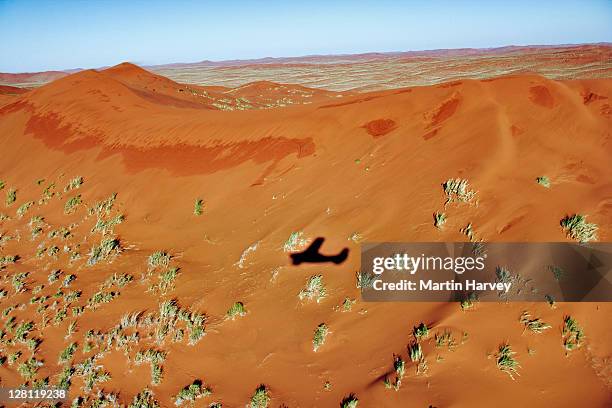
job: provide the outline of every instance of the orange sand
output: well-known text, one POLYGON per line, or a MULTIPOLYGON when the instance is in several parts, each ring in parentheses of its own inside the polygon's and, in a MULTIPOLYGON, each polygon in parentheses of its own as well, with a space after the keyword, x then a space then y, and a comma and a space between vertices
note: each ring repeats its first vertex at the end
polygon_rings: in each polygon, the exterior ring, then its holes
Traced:
MULTIPOLYGON (((544 304, 478 304, 473 311, 462 312, 457 304, 415 303, 362 303, 354 278, 359 265, 359 246, 348 239, 355 231, 369 241, 464 241, 459 230, 471 221, 477 237, 489 241, 566 241, 558 222, 567 214, 583 213, 600 226, 599 240, 612 240, 611 85, 610 79, 555 81, 527 74, 366 93, 336 93, 299 87, 314 102, 260 109, 224 111, 213 105, 219 98, 264 100, 284 98, 295 86, 261 83, 232 90, 208 87, 209 99, 188 91, 207 89, 182 85, 127 63, 107 70, 79 72, 0 103, 0 179, 19 190, 16 206, 3 209, 14 218, 0 223, 2 232, 20 230, 23 238, 0 247, 1 255, 17 253, 23 258, 4 272, 31 271, 30 286, 46 282, 48 272, 59 267, 78 276, 73 285, 82 291, 81 304, 114 272, 134 274, 135 282, 123 289, 119 298, 79 317, 76 337, 80 344, 87 329, 108 330, 127 312, 157 310, 160 299, 139 282, 150 253, 167 249, 181 269, 175 289, 163 297, 208 315, 207 334, 197 345, 165 344, 164 381, 152 389, 163 407, 174 406, 171 397, 198 377, 211 387, 214 395, 198 401, 199 407, 218 400, 228 407, 243 407, 260 383, 268 385, 274 406, 334 407, 349 393, 356 393, 362 407, 435 406, 517 407, 604 406, 610 404, 611 305, 605 304, 558 304, 555 310, 544 304), (125 250, 114 262, 88 267, 81 262, 69 267, 66 257, 37 259, 27 224, 31 215, 40 214, 54 227, 78 222, 73 232, 86 250, 96 239, 88 238, 94 219, 86 219, 84 206, 71 216, 62 214, 67 193, 43 206, 35 205, 23 219, 14 216, 15 209, 26 200, 37 200, 46 183, 57 180, 59 190, 76 175, 85 177, 79 192, 88 205, 117 191, 117 208, 127 219, 115 229, 125 250), (384 389, 381 379, 392 371, 393 354, 405 354, 412 328, 425 321, 435 333, 449 328, 458 340, 465 331, 470 337, 453 351, 424 345, 430 368, 426 376, 416 376, 410 363, 400 392, 384 389), (281 247, 292 232, 301 230, 309 237, 325 236, 324 252, 333 253, 348 245, 352 251, 343 266, 292 265, 281 247), (467 178, 477 191, 478 205, 448 207, 448 223, 441 232, 432 226, 432 212, 443 210, 442 182, 451 177, 467 178), (486 356, 506 340, 514 347, 522 369, 514 382, 486 356), (565 315, 572 314, 586 331, 585 345, 567 356, 561 344, 560 326, 565 315), (302 303, 296 296, 313 274, 323 274, 329 295, 319 303, 302 303), (525 308, 554 327, 543 334, 524 333, 518 319, 525 308), (324 321, 332 331, 318 352, 312 352, 312 330, 324 321), (243 301, 249 314, 232 322, 222 318, 234 301, 243 301), (346 297, 358 299, 349 313, 335 310, 346 297), (242 270, 236 265, 245 249, 258 242, 242 270), (194 199, 204 199, 204 215, 193 216, 194 199), (543 174, 553 181, 550 190, 534 183, 543 174), (45 177, 42 187, 34 182, 45 177)), ((130 364, 121 352, 113 352, 99 360, 112 375, 103 390, 119 392, 123 404, 149 384, 149 367, 130 364)), ((56 378, 58 353, 66 347, 67 320, 36 335, 44 340, 38 353, 46 361, 40 372, 56 378)), ((14 367, 0 366, 3 387, 22 383, 14 367)), ((0 299, 1 307, 30 301, 31 292, 0 299)), ((20 318, 38 319, 26 310, 13 312, 20 318)), ((80 379, 73 384, 73 397, 81 386, 80 379)))

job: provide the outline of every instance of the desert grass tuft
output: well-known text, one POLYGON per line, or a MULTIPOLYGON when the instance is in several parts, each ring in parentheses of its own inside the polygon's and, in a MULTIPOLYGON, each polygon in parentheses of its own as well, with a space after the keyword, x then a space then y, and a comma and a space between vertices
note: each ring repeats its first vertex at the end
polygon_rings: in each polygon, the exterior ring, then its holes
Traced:
POLYGON ((298 231, 296 232, 292 232, 291 234, 283 246, 283 252, 295 252, 301 249, 309 243, 309 239, 307 239, 302 231, 298 231))
POLYGON ((194 207, 194 215, 199 216, 200 216, 203 214, 204 206, 204 201, 201 199, 199 198, 195 200, 194 207))
POLYGON ((15 203, 15 202, 17 198, 17 191, 14 189, 12 188, 8 190, 6 194, 6 198, 5 203, 7 207, 10 206, 15 203))
POLYGON ((376 277, 373 273, 364 271, 360 271, 356 272, 356 287, 363 290, 363 289, 367 289, 372 288, 376 277))
POLYGON ((520 366, 518 362, 513 356, 517 354, 514 352, 509 344, 504 344, 500 346, 496 355, 496 364, 499 369, 509 375, 511 379, 515 379, 514 375, 519 376, 518 369, 520 366))
POLYGON ((546 330, 552 327, 539 319, 541 318, 534 318, 532 319, 530 314, 528 311, 524 311, 520 316, 519 321, 525 326, 525 330, 529 330, 535 333, 541 333, 546 330))
POLYGON ((428 337, 429 335, 429 330, 426 324, 422 323, 419 324, 419 325, 413 328, 413 334, 415 338, 418 342, 419 341, 428 337))
POLYGON ((536 182, 540 185, 546 188, 549 188, 550 186, 550 181, 548 177, 546 176, 540 176, 536 178, 536 182))
POLYGON ((196 381, 180 390, 178 394, 174 397, 175 405, 180 406, 186 402, 194 404, 195 400, 197 399, 211 395, 212 393, 210 389, 204 386, 200 380, 196 380, 196 381))
POLYGON ((393 388, 396 392, 400 389, 402 381, 404 377, 405 373, 405 366, 406 366, 404 361, 401 357, 396 355, 394 358, 394 363, 395 381, 393 382, 387 377, 385 377, 384 384, 386 388, 393 388))
POLYGON ((325 323, 321 323, 315 330, 312 342, 313 344, 313 350, 316 352, 325 342, 326 338, 329 333, 329 329, 325 323))
POLYGON ((81 196, 80 194, 75 196, 74 196, 67 200, 64 207, 64 212, 65 214, 69 214, 73 213, 76 209, 82 202, 81 196))
POLYGON ((354 394, 350 394, 350 395, 346 397, 342 400, 340 404, 341 408, 357 408, 359 400, 358 399, 354 394))
POLYGON ((562 219, 560 223, 568 238, 575 240, 581 243, 584 243, 597 240, 597 234, 598 226, 595 224, 586 222, 586 216, 578 214, 573 214, 575 215, 567 216, 562 219))
POLYGON ((80 177, 76 177, 69 181, 69 183, 65 186, 64 191, 64 192, 68 192, 74 189, 78 189, 82 185, 84 181, 83 177, 78 176, 80 177))
POLYGON ((447 220, 447 217, 445 213, 436 212, 433 214, 434 222, 434 226, 439 229, 442 229, 447 220))
POLYGON ((298 296, 300 300, 308 299, 309 300, 314 300, 318 303, 324 298, 326 297, 326 289, 324 284, 322 275, 315 275, 310 277, 307 283, 305 288, 301 290, 298 296))
POLYGON ((255 392, 252 397, 249 406, 251 408, 266 408, 269 406, 270 398, 270 394, 269 390, 267 386, 262 384, 256 388, 255 392))
POLYGON ((246 310, 244 304, 241 302, 235 302, 229 309, 226 314, 226 318, 228 319, 235 320, 236 317, 241 317, 245 315, 246 314, 246 310))
POLYGON ((577 322, 574 318, 570 316, 565 316, 562 331, 562 339, 564 348, 568 351, 571 351, 581 346, 584 338, 584 334, 583 329, 579 326, 577 322))
POLYGON ((164 251, 157 251, 149 256, 148 261, 148 265, 151 270, 157 267, 161 267, 168 268, 171 257, 169 254, 164 251))
POLYGON ((467 202, 472 200, 476 193, 470 190, 468 181, 464 179, 457 178, 455 179, 449 179, 442 184, 444 191, 447 197, 446 205, 454 201, 467 202))

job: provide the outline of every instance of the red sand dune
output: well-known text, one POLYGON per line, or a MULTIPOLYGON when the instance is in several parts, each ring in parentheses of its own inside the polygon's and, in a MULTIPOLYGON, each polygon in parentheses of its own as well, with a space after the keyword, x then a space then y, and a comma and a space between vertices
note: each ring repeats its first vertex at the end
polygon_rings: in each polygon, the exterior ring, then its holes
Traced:
MULTIPOLYGON (((1 208, 13 218, 0 224, 4 233, 18 231, 25 238, 6 242, 2 254, 18 253, 22 259, 2 272, 31 271, 29 288, 47 282, 47 274, 59 268, 75 275, 83 304, 112 273, 130 273, 136 278, 114 301, 36 332, 45 364, 39 371, 55 380, 61 369, 56 357, 70 342, 64 338, 69 321, 79 322, 74 338, 81 346, 88 329, 108 331, 128 312, 156 312, 162 299, 177 299, 181 305, 208 315, 207 335, 193 347, 186 343, 138 344, 125 356, 121 350, 107 353, 98 361, 113 377, 101 387, 118 393, 125 404, 144 387, 151 387, 163 407, 173 406, 172 396, 199 377, 214 393, 199 402, 222 401, 225 407, 244 406, 260 383, 269 386, 274 406, 336 406, 348 393, 355 393, 364 407, 431 406, 604 406, 610 402, 610 306, 606 304, 558 304, 554 310, 546 304, 480 304, 466 313, 453 303, 363 303, 355 286, 359 246, 347 239, 357 232, 368 241, 463 241, 460 229, 471 221, 477 237, 489 241, 566 241, 558 222, 567 214, 583 213, 600 226, 599 240, 611 241, 612 183, 610 128, 611 79, 554 81, 537 75, 518 75, 357 94, 344 94, 262 82, 235 89, 188 87, 126 63, 106 70, 79 72, 19 96, 0 107, 0 179, 17 190, 18 200, 14 207, 1 208), (125 250, 113 262, 86 267, 83 259, 69 265, 67 255, 35 257, 39 241, 30 241, 29 216, 40 215, 53 227, 74 224, 65 245, 80 245, 85 254, 98 239, 90 233, 95 220, 86 215, 85 207, 114 193, 125 221, 114 229, 125 250), (393 354, 405 355, 412 328, 424 321, 436 332, 450 330, 459 341, 465 332, 470 336, 453 351, 424 346, 430 363, 427 375, 416 375, 410 363, 400 392, 385 389, 381 379, 393 370, 393 354), (292 266, 281 248, 291 233, 302 229, 307 237, 326 236, 325 250, 331 253, 349 245, 349 260, 341 266, 292 266), (158 250, 169 251, 180 270, 174 289, 164 296, 146 292, 147 256, 158 250), (432 213, 444 209, 441 183, 452 177, 467 178, 477 192, 478 205, 449 207, 447 226, 441 231, 432 226, 432 213), (149 365, 134 365, 134 353, 144 347, 160 347, 167 351, 162 384, 149 386, 149 365), (512 344, 522 367, 515 382, 498 370, 488 355, 506 340, 512 344), (564 315, 574 315, 586 332, 585 346, 566 356, 559 332, 564 315), (323 274, 328 294, 320 303, 303 303, 297 296, 311 275, 323 274), (62 214, 69 194, 60 191, 76 175, 85 178, 79 192, 85 204, 73 214, 62 214), (524 333, 518 317, 526 308, 554 327, 541 335, 524 333), (313 95, 291 106, 265 107, 265 98, 287 98, 291 90, 313 95), (318 352, 312 352, 312 330, 324 321, 332 333, 318 352), (248 314, 234 321, 223 319, 228 307, 236 301, 244 302, 248 314), (39 206, 41 190, 55 180, 61 194, 39 206), (37 202, 25 218, 16 217, 14 210, 28 199, 37 202), (257 100, 250 108, 227 110, 241 97, 257 100), (535 183, 536 176, 548 175, 553 185, 548 190, 535 183), (204 199, 204 215, 193 216, 194 199, 204 199), (350 312, 337 310, 346 297, 357 300, 350 312), (244 268, 237 266, 242 256, 246 256, 244 268)), ((4 387, 22 383, 13 365, 0 367, 4 387)), ((15 303, 29 304, 31 292, 0 298, 3 309, 15 303)), ((28 306, 13 312, 19 319, 41 319, 28 306)), ((75 397, 84 384, 76 377, 70 390, 75 397)), ((76 363, 90 355, 79 350, 74 357, 76 363)), ((54 242, 42 236, 44 246, 54 242)))

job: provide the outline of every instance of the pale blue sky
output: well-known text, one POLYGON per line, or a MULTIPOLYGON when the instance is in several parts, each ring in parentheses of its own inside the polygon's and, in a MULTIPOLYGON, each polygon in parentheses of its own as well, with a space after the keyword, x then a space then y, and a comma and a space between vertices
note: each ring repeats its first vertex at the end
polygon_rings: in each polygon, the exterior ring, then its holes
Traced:
POLYGON ((398 51, 472 47, 477 48, 517 45, 612 42, 612 1, 425 1, 346 0, 270 1, 151 1, 0 0, 0 72, 20 72, 108 66, 127 61, 145 65, 178 62, 327 54, 398 51))

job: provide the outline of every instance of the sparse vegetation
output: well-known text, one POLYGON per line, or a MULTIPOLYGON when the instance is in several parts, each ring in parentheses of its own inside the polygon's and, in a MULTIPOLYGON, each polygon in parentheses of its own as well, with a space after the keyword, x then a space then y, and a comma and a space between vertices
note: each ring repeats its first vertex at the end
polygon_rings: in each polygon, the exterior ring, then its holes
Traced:
POLYGON ((595 224, 586 222, 586 216, 577 214, 563 218, 560 223, 568 238, 575 240, 581 243, 585 243, 597 240, 597 234, 598 226, 595 224))
POLYGON ((103 260, 107 260, 112 255, 117 255, 121 250, 121 246, 118 238, 103 238, 99 245, 92 246, 87 263, 87 265, 92 266, 103 260))
POLYGON ((75 196, 74 196, 67 200, 64 207, 64 212, 65 214, 69 214, 73 213, 76 209, 82 202, 81 196, 80 194, 75 196))
POLYGON ((351 299, 347 297, 346 297, 342 303, 341 307, 343 312, 348 312, 352 310, 352 308, 353 304, 357 301, 355 299, 351 299))
POLYGON ((447 217, 445 213, 435 212, 433 216, 434 216, 434 226, 439 229, 442 229, 447 220, 447 217))
POLYGON ((351 234, 348 239, 356 243, 358 243, 362 241, 363 239, 363 235, 359 233, 355 232, 351 234))
POLYGON ((145 389, 134 397, 132 403, 127 408, 160 408, 159 403, 155 399, 151 390, 145 389))
POLYGON ((454 201, 467 202, 472 200, 476 193, 470 190, 468 181, 464 179, 457 178, 455 179, 450 179, 442 184, 444 191, 447 197, 446 205, 454 201))
POLYGON ((461 310, 465 311, 473 308, 477 300, 477 296, 476 293, 472 292, 467 295, 465 299, 463 299, 460 303, 461 310))
POLYGON ((269 404, 270 400, 270 394, 268 388, 263 384, 256 389, 254 394, 251 399, 249 407, 252 408, 267 408, 269 404))
POLYGON ((139 351, 136 355, 134 361, 137 365, 148 361, 151 365, 151 385, 159 385, 161 382, 163 373, 162 364, 166 357, 166 353, 162 351, 152 349, 148 349, 144 351, 139 351))
POLYGON ((571 351, 581 346, 584 338, 584 333, 582 328, 578 324, 574 318, 570 316, 565 316, 562 331, 562 339, 564 348, 568 351, 571 351))
POLYGON ((367 289, 372 288, 374 282, 376 277, 375 276, 372 272, 360 271, 359 270, 356 274, 356 287, 360 289, 367 289))
POLYGON ((14 189, 12 188, 8 190, 6 194, 6 198, 5 202, 7 207, 12 205, 16 201, 17 197, 17 191, 14 189))
POLYGON ((532 319, 530 314, 528 311, 524 311, 520 317, 519 321, 525 326, 525 330, 529 330, 535 333, 541 333, 546 330, 552 327, 539 319, 541 318, 536 318, 532 319))
POLYGON ((148 264, 150 269, 153 269, 157 267, 161 267, 168 268, 171 257, 169 254, 163 251, 157 251, 150 255, 148 259, 148 264))
POLYGON ((419 326, 414 327, 413 329, 413 333, 414 337, 418 340, 421 340, 427 338, 429 334, 429 330, 426 324, 420 322, 419 326))
POLYGON ((540 176, 536 178, 536 182, 540 185, 546 188, 549 188, 550 186, 550 181, 548 177, 546 176, 540 176))
POLYGON ((313 344, 313 350, 316 352, 325 342, 326 337, 330 331, 325 323, 321 323, 315 330, 312 342, 313 344))
POLYGON ((565 275, 565 271, 560 267, 553 265, 549 265, 548 264, 547 269, 552 273, 555 280, 560 281, 565 275))
POLYGON ((515 380, 514 376, 519 374, 517 370, 521 367, 518 362, 513 356, 517 354, 514 352, 509 344, 504 344, 500 346, 496 355, 496 364, 499 369, 509 375, 511 379, 515 380))
POLYGON ((233 320, 237 317, 241 317, 245 315, 246 314, 246 310, 243 303, 241 302, 235 302, 229 309, 226 314, 226 318, 229 319, 233 320))
POLYGON ((472 223, 470 222, 464 227, 460 229, 460 232, 467 236, 470 242, 475 240, 475 234, 472 223))
POLYGON ((201 216, 203 213, 204 206, 204 202, 203 200, 198 198, 198 199, 195 200, 194 207, 194 215, 199 216, 201 216))
POLYGON ((357 408, 359 400, 358 399, 354 394, 350 394, 350 395, 344 398, 341 402, 341 408, 357 408))
POLYGON ((22 218, 25 214, 34 204, 34 202, 32 201, 28 201, 23 204, 18 208, 16 213, 19 218, 22 218))
POLYGON ((386 388, 393 388, 396 392, 400 389, 403 378, 405 374, 405 363, 401 356, 394 356, 394 364, 395 378, 394 382, 391 382, 388 377, 385 377, 384 384, 386 388))
POLYGON ((304 235, 303 231, 298 231, 292 233, 283 246, 283 252, 295 252, 301 249, 310 242, 304 235))
POLYGON ((82 185, 84 181, 83 177, 78 176, 80 177, 76 177, 69 181, 69 182, 64 189, 64 192, 68 192, 74 189, 78 189, 82 185))
POLYGON ((191 384, 183 388, 174 398, 176 406, 180 406, 187 402, 193 403, 197 399, 208 396, 212 393, 209 388, 203 386, 202 381, 196 380, 191 384))
POLYGON ((315 275, 310 277, 307 283, 305 288, 301 290, 298 296, 300 300, 308 299, 309 300, 315 300, 318 304, 326 295, 326 289, 324 284, 322 275, 315 275))

